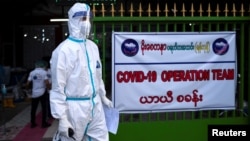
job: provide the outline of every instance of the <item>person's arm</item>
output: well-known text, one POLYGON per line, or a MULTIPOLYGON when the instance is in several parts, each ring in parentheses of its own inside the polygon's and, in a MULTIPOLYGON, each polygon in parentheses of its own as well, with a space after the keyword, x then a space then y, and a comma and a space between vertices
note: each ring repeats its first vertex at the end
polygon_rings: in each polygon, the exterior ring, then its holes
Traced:
POLYGON ((30 82, 32 82, 28 80, 25 85, 25 89, 29 89, 30 85, 30 82))
POLYGON ((48 79, 47 79, 43 82, 45 82, 45 85, 47 89, 51 89, 51 86, 48 79))
POLYGON ((111 101, 112 100, 109 100, 106 96, 106 92, 104 86, 103 80, 101 78, 100 82, 100 86, 101 84, 100 88, 99 92, 100 90, 100 93, 101 99, 103 103, 104 104, 108 107, 110 108, 114 106, 113 105, 111 101))
POLYGON ((32 79, 31 75, 31 71, 27 79, 27 81, 25 85, 25 89, 27 90, 30 89, 30 85, 32 81, 31 77, 32 79))
POLYGON ((50 67, 47 71, 48 80, 47 89, 50 90, 51 90, 51 86, 52 88, 51 83, 51 71, 50 67))
MULTIPOLYGON (((103 103, 104 104, 108 107, 110 108, 114 106, 113 105, 111 101, 112 100, 109 100, 106 96, 106 91, 104 82, 102 76, 102 66, 101 61, 99 56, 99 68, 97 68, 97 77, 98 81, 97 79, 99 85, 98 87, 98 91, 100 96, 103 103)), ((98 52, 98 56, 99 54, 99 50, 97 50, 98 52)))
POLYGON ((68 62, 66 60, 67 55, 63 52, 59 52, 61 53, 56 53, 52 55, 51 62, 51 78, 52 87, 50 92, 50 96, 51 112, 53 117, 57 119, 60 119, 65 118, 67 109, 66 99, 66 95, 64 92, 65 87, 66 83, 67 72, 67 64, 64 62, 68 62))
POLYGON ((69 73, 68 72, 69 67, 67 63, 67 58, 65 57, 70 57, 63 52, 59 52, 61 53, 57 53, 53 56, 52 54, 51 65, 51 76, 52 88, 50 91, 50 99, 51 113, 54 118, 58 119, 59 123, 58 124, 58 131, 59 131, 61 135, 68 136, 69 136, 69 133, 68 131, 71 127, 72 129, 72 125, 69 121, 68 116, 68 107, 66 101, 66 95, 64 91, 65 89, 67 77, 69 73))

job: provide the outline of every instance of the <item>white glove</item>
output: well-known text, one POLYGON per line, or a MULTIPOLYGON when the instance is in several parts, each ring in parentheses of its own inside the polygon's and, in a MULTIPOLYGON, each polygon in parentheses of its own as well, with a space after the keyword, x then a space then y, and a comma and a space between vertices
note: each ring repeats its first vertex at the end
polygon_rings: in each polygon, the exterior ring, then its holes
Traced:
POLYGON ((68 135, 69 131, 68 133, 69 128, 73 128, 72 127, 68 120, 66 119, 68 118, 61 118, 63 119, 59 119, 58 132, 59 130, 60 135, 62 135, 68 137, 69 137, 69 133, 68 135))
POLYGON ((109 108, 113 108, 113 104, 112 103, 106 96, 102 96, 101 98, 104 105, 105 105, 109 108))

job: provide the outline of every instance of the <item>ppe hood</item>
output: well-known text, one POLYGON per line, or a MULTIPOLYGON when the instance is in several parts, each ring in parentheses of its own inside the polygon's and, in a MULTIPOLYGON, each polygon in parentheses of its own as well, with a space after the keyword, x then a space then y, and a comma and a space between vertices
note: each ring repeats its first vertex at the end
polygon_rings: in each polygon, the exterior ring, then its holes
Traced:
POLYGON ((84 22, 90 22, 90 19, 92 15, 90 9, 89 5, 88 5, 84 3, 76 3, 69 9, 68 14, 68 19, 69 17, 68 23, 69 35, 74 38, 79 39, 86 39, 89 35, 90 30, 85 29, 85 33, 84 31, 83 33, 81 29, 84 27, 85 28, 91 28, 91 27, 90 23, 88 26, 84 25, 82 20, 84 17, 86 21, 84 22))

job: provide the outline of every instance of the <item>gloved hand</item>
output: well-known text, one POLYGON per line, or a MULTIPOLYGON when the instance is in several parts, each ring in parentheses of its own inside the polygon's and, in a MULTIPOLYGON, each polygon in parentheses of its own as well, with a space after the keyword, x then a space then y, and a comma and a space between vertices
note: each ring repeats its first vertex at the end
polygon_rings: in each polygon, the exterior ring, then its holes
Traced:
POLYGON ((61 133, 59 134, 67 137, 69 137, 69 132, 68 132, 70 127, 71 128, 73 129, 71 125, 66 117, 59 119, 58 131, 61 133))
POLYGON ((104 105, 105 105, 109 108, 112 108, 113 106, 112 102, 105 96, 102 96, 101 98, 104 105))

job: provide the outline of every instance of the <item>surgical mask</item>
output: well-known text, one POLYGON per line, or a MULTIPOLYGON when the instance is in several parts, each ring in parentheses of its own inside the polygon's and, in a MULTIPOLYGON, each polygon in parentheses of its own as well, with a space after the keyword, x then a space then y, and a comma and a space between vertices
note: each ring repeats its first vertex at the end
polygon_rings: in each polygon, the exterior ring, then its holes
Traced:
POLYGON ((83 35, 84 36, 86 37, 84 38, 88 38, 90 34, 91 28, 91 24, 89 20, 85 20, 87 21, 81 21, 80 26, 80 31, 83 35))

